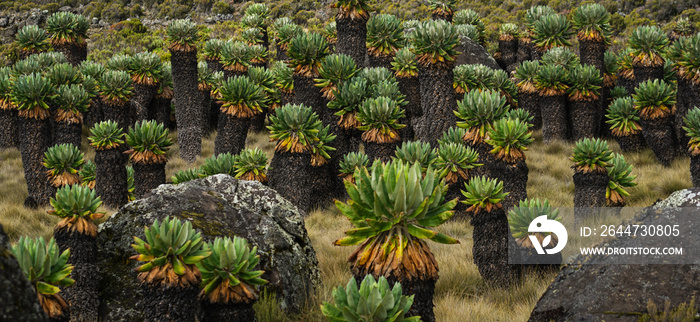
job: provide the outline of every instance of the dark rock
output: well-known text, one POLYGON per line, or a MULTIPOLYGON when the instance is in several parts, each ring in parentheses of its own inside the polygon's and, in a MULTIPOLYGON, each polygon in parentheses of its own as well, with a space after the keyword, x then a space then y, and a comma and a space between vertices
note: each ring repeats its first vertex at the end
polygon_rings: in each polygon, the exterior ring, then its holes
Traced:
POLYGON ((98 238, 98 256, 103 278, 100 288, 101 299, 100 316, 107 320, 143 320, 143 313, 134 308, 143 295, 135 270, 139 263, 127 259, 136 253, 130 246, 134 236, 144 237, 143 228, 155 220, 171 216, 191 221, 194 227, 203 233, 205 240, 209 241, 218 236, 243 236, 253 245, 258 247, 258 253, 261 257, 259 268, 265 271, 263 277, 269 281, 268 290, 275 292, 282 308, 291 312, 299 312, 320 281, 316 255, 306 231, 303 219, 294 206, 274 191, 257 182, 237 180, 227 175, 217 175, 177 185, 161 185, 146 198, 129 203, 100 227, 98 238))
POLYGON ((47 318, 42 308, 40 307, 36 293, 30 283, 25 277, 11 251, 9 239, 0 224, 0 321, 47 321, 47 318))
MULTIPOLYGON (((599 255, 593 256, 576 256, 571 263, 565 266, 540 299, 530 317, 530 321, 637 321, 639 316, 634 314, 646 314, 648 301, 652 301, 659 307, 663 307, 664 302, 668 300, 672 309, 680 304, 689 302, 693 295, 700 293, 700 262, 697 255, 697 247, 700 243, 700 222, 692 209, 700 206, 700 189, 694 188, 675 192, 665 200, 641 211, 629 224, 650 225, 673 223, 680 225, 681 238, 674 238, 672 247, 683 247, 686 264, 611 264, 620 262, 619 258, 599 255)), ((638 238, 624 237, 614 239, 603 246, 610 247, 635 247, 652 245, 663 246, 653 241, 653 236, 642 239, 638 238)))
POLYGON ((459 44, 456 49, 460 54, 456 57, 455 66, 467 64, 482 64, 493 69, 501 69, 501 68, 493 57, 489 54, 485 48, 476 42, 466 37, 462 37, 459 44))

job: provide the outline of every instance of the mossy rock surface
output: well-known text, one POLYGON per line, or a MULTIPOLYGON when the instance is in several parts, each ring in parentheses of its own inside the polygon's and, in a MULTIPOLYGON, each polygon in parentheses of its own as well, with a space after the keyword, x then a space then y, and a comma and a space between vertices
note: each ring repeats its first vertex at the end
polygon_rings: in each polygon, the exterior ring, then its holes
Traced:
POLYGON ((134 235, 144 239, 143 228, 157 219, 173 216, 192 222, 194 228, 202 232, 205 240, 210 241, 219 236, 241 236, 257 247, 261 260, 258 268, 265 270, 264 278, 271 282, 266 288, 275 292, 281 306, 290 312, 299 312, 320 281, 317 257, 309 239, 302 217, 293 205, 274 191, 257 182, 237 180, 227 175, 217 175, 176 185, 161 185, 144 198, 130 203, 123 207, 112 217, 100 226, 98 241, 99 266, 104 277, 100 285, 101 302, 100 315, 107 320, 123 320, 136 321, 144 319, 137 305, 143 295, 134 269, 140 264, 128 258, 136 253, 131 247, 134 235))

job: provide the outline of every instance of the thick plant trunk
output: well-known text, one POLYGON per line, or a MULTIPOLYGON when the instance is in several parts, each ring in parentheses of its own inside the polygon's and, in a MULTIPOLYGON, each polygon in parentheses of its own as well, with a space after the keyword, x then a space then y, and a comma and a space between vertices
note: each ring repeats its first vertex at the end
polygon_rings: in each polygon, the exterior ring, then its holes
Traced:
POLYGON ((120 128, 126 133, 128 130, 130 122, 130 117, 129 110, 130 104, 127 102, 119 103, 111 101, 103 101, 103 105, 104 121, 111 120, 117 123, 120 128))
POLYGON ((604 70, 604 56, 606 48, 605 43, 601 42, 596 42, 589 40, 579 40, 580 51, 579 49, 580 63, 583 65, 592 65, 602 74, 604 70))
POLYGON ((98 287, 100 280, 100 274, 99 269, 95 263, 97 248, 95 237, 80 233, 74 232, 72 234, 63 229, 58 231, 54 231, 54 238, 62 253, 65 249, 70 249, 71 255, 68 262, 74 266, 71 278, 75 280, 75 284, 70 287, 63 288, 60 293, 70 305, 70 320, 75 322, 90 321, 98 321, 98 314, 99 300, 98 287))
POLYGON ((437 142, 442 136, 443 132, 456 125, 456 117, 454 114, 457 104, 454 96, 453 81, 453 71, 451 67, 443 68, 432 65, 427 67, 420 67, 420 85, 421 105, 424 109, 419 121, 414 128, 416 139, 429 143, 433 146, 437 146, 437 142))
POLYGON ((369 63, 367 67, 383 67, 391 70, 392 66, 391 67, 391 62, 393 62, 393 56, 375 56, 368 53, 368 63, 369 63))
POLYGON ((504 185, 503 190, 509 193, 501 202, 503 208, 506 212, 513 207, 518 205, 519 201, 527 199, 527 185, 529 170, 524 160, 513 164, 508 163, 501 160, 496 160, 492 165, 490 171, 490 176, 503 182, 504 185))
POLYGON ((160 321, 183 322, 196 321, 197 313, 200 307, 198 299, 199 287, 195 286, 191 286, 187 288, 176 287, 150 286, 143 284, 144 296, 140 303, 136 307, 144 313, 144 321, 160 321))
POLYGON ((635 93, 636 81, 634 77, 630 79, 629 79, 622 77, 618 77, 618 86, 621 86, 625 88, 629 95, 631 95, 635 93))
POLYGON ((283 62, 287 62, 289 59, 287 55, 285 50, 283 50, 279 44, 276 44, 276 60, 279 61, 283 62))
POLYGON ((509 265, 508 251, 509 245, 516 244, 510 233, 506 214, 503 209, 494 209, 490 212, 482 212, 475 214, 471 221, 473 228, 473 259, 482 277, 488 283, 503 287, 517 283, 520 278, 520 273, 521 267, 518 265, 509 265))
POLYGON ((599 110, 599 122, 600 120, 599 127, 598 136, 605 138, 613 138, 612 132, 610 128, 609 124, 606 123, 607 119, 606 114, 607 114, 607 110, 611 102, 610 95, 610 91, 612 87, 603 86, 601 89, 600 102, 602 104, 599 110))
POLYGON ((95 190, 97 195, 100 196, 105 205, 116 210, 128 202, 128 198, 127 173, 125 165, 127 160, 126 156, 122 153, 122 147, 110 150, 96 151, 95 160, 96 167, 95 180, 95 190))
POLYGON ((288 200, 302 212, 307 215, 311 204, 311 193, 313 189, 311 185, 312 175, 311 157, 309 153, 298 153, 280 152, 276 151, 271 161, 268 173, 269 182, 269 187, 275 190, 286 199, 288 200))
POLYGON ((13 148, 17 146, 18 142, 18 121, 17 110, 11 109, 0 109, 0 149, 4 149, 13 148))
POLYGON ((82 131, 82 125, 78 123, 55 122, 55 126, 54 145, 68 143, 73 145, 79 148, 81 147, 82 131))
POLYGON ((475 144, 468 143, 467 145, 473 149, 478 153, 478 159, 477 163, 483 165, 472 170, 472 176, 478 176, 491 177, 491 169, 493 168, 493 164, 497 162, 494 155, 490 153, 492 146, 484 142, 479 143, 475 144))
POLYGON ((419 79, 416 75, 415 77, 401 77, 397 78, 401 93, 405 95, 408 104, 404 106, 406 117, 405 121, 406 127, 400 130, 403 141, 413 141, 415 132, 413 126, 415 119, 423 115, 423 112, 421 108, 420 83, 419 79))
POLYGON ((599 132, 600 118, 601 114, 599 108, 600 104, 599 99, 591 100, 571 101, 570 110, 570 123, 572 126, 571 131, 574 142, 584 138, 594 138, 599 132))
POLYGON ((511 40, 499 40, 499 50, 501 53, 501 59, 503 63, 504 69, 509 73, 513 71, 517 66, 518 41, 516 38, 511 40))
POLYGON ((197 157, 201 155, 202 119, 198 89, 197 52, 194 50, 187 52, 171 50, 171 60, 173 79, 174 98, 175 103, 178 132, 177 132, 180 155, 182 159, 189 163, 194 162, 197 157))
POLYGON ((207 134, 216 129, 216 127, 209 126, 213 123, 210 122, 211 118, 212 106, 210 95, 211 91, 209 89, 205 90, 199 90, 200 100, 200 105, 202 116, 202 122, 201 126, 202 128, 203 134, 207 134))
POLYGON ((157 92, 157 85, 150 85, 138 83, 134 83, 134 93, 133 100, 135 109, 134 113, 136 122, 143 121, 150 119, 149 116, 149 110, 151 110, 151 104, 157 92))
POLYGON ((369 164, 373 164, 374 160, 379 160, 385 163, 389 162, 394 155, 396 148, 401 145, 401 140, 393 143, 380 143, 363 141, 364 147, 364 151, 367 156, 369 160, 369 164))
POLYGON ((638 133, 633 135, 625 136, 616 136, 615 138, 621 148, 622 152, 638 152, 646 147, 642 133, 638 133))
MULTIPOLYGON (((663 80, 663 65, 656 67, 633 66, 634 73, 635 79, 635 85, 634 83, 635 88, 640 84, 647 80, 653 80, 658 79, 663 80)), ((634 93, 634 91, 631 91, 630 94, 634 93)))
MULTIPOLYGON (((412 280, 397 278, 393 273, 389 276, 385 276, 390 288, 393 288, 394 284, 398 282, 401 284, 402 292, 403 296, 414 296, 414 301, 409 311, 405 316, 407 317, 416 316, 421 316, 421 321, 428 322, 435 322, 434 305, 433 301, 435 289, 436 279, 428 278, 416 278, 412 280)), ((358 283, 364 280, 366 275, 361 275, 357 272, 353 272, 353 276, 358 283)), ((375 279, 379 278, 377 275, 375 279)))
POLYGON ((460 201, 464 201, 464 195, 460 192, 464 189, 465 185, 469 180, 473 176, 470 176, 466 179, 459 178, 455 183, 448 184, 448 190, 445 197, 445 201, 450 201, 455 199, 459 200, 453 209, 454 213, 452 219, 454 220, 467 218, 469 214, 466 210, 468 206, 460 201))
POLYGON ((556 140, 566 140, 568 132, 568 121, 566 107, 566 96, 562 93, 561 95, 545 96, 539 96, 541 109, 543 138, 545 142, 550 142, 556 140))
POLYGON ((641 120, 642 131, 646 144, 651 148, 659 162, 663 165, 669 167, 676 154, 678 144, 675 139, 675 133, 673 125, 673 116, 668 116, 654 120, 641 120))
POLYGON ((518 93, 518 108, 521 108, 529 112, 530 116, 532 116, 533 124, 533 130, 536 130, 542 128, 542 118, 541 107, 539 104, 539 96, 538 92, 528 93, 520 91, 518 93))
POLYGON ((211 303, 207 300, 201 300, 201 307, 202 317, 198 321, 209 321, 232 322, 239 322, 246 321, 255 322, 256 320, 255 312, 253 308, 253 304, 240 303, 216 304, 211 303))
POLYGON ((218 130, 215 142, 215 155, 226 153, 229 153, 233 155, 238 154, 244 148, 250 123, 250 118, 238 118, 225 113, 220 113, 218 130))
POLYGON ((161 97, 156 97, 153 102, 154 112, 154 118, 156 122, 162 124, 167 127, 170 123, 171 103, 171 98, 161 97))
POLYGON ((576 171, 573 176, 574 188, 574 208, 575 221, 578 226, 586 219, 595 214, 597 209, 606 206, 606 189, 608 185, 609 178, 607 172, 598 173, 594 172, 586 173, 576 171))
POLYGON ((265 126, 265 121, 268 113, 268 109, 264 108, 262 113, 258 114, 251 118, 251 121, 250 130, 256 133, 266 132, 267 130, 265 126))
POLYGON ((367 19, 361 19, 352 20, 339 15, 336 16, 337 34, 336 52, 339 54, 345 54, 351 57, 359 68, 365 67, 365 57, 367 52, 366 45, 366 35, 367 31, 366 27, 367 19))
POLYGON ((319 88, 314 85, 315 84, 313 78, 300 76, 294 73, 293 77, 295 94, 293 104, 303 104, 313 109, 321 118, 322 115, 318 112, 327 108, 325 101, 319 88))
POLYGON ((92 98, 89 109, 84 114, 84 120, 83 124, 90 130, 95 124, 100 122, 104 120, 104 116, 103 112, 102 101, 99 96, 97 96, 92 98))
POLYGON ((206 58, 205 61, 210 72, 214 73, 223 71, 223 66, 221 62, 217 60, 213 59, 210 59, 206 58))
POLYGON ((157 188, 160 184, 166 184, 165 164, 145 164, 136 162, 133 163, 134 173, 135 195, 137 199, 142 198, 153 189, 157 188))
POLYGON ((516 60, 518 64, 519 64, 525 61, 531 60, 531 42, 530 38, 529 38, 522 37, 518 39, 518 43, 516 55, 516 60))
POLYGON ((353 147, 350 133, 340 127, 338 124, 340 117, 334 115, 333 111, 327 108, 323 108, 317 113, 321 113, 320 117, 324 126, 329 126, 329 130, 337 137, 329 144, 337 150, 329 152, 330 158, 325 165, 313 168, 313 177, 312 182, 313 188, 312 192, 313 198, 313 207, 321 206, 330 203, 335 199, 340 199, 344 197, 346 193, 342 178, 338 176, 340 167, 339 164, 344 155, 352 151, 356 151, 358 147, 353 147))
POLYGON ((686 151, 689 139, 682 127, 685 125, 683 120, 689 111, 696 107, 700 108, 700 86, 694 85, 691 81, 687 80, 682 77, 678 77, 677 101, 675 115, 675 120, 674 124, 676 137, 678 141, 681 151, 686 151))
POLYGON ((67 62, 74 66, 79 66, 82 61, 86 60, 87 56, 87 45, 86 43, 82 45, 70 43, 66 43, 64 44, 53 44, 54 50, 62 53, 65 55, 67 62))
MULTIPOLYGON (((563 259, 561 253, 553 254, 538 254, 534 248, 528 248, 518 247, 519 251, 524 275, 534 274, 536 276, 544 276, 553 272, 559 272, 561 265, 563 259)), ((546 249, 552 247, 544 247, 546 249)))
POLYGON ((690 171, 693 187, 697 188, 700 187, 700 155, 692 155, 690 158, 690 171))
POLYGON ((51 143, 51 130, 50 119, 41 120, 20 118, 20 131, 19 140, 25 179, 27 183, 28 196, 25 202, 25 206, 32 208, 49 205, 50 198, 54 197, 56 189, 50 184, 46 173, 46 169, 43 164, 44 155, 51 143))

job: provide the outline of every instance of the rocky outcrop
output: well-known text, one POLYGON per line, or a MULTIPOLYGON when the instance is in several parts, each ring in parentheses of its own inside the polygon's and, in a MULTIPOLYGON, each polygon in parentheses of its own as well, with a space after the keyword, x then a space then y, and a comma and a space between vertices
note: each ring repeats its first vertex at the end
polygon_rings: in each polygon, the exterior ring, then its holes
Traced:
MULTIPOLYGON (((694 295, 700 294, 700 263, 697 245, 700 245, 700 223, 697 219, 697 208, 687 207, 700 207, 700 189, 689 189, 675 192, 669 198, 641 211, 629 224, 654 225, 673 223, 680 225, 680 238, 666 238, 665 243, 661 245, 650 237, 618 238, 601 246, 610 247, 626 247, 648 245, 682 247, 684 252, 684 264, 640 264, 622 265, 619 259, 606 256, 578 256, 563 269, 539 300, 530 317, 530 321, 637 321, 639 314, 647 314, 647 305, 651 300, 658 307, 662 307, 666 301, 670 301, 670 307, 674 308, 683 303, 688 303, 694 295), (673 240, 673 245, 668 245, 668 240, 673 240)), ((657 257, 654 261, 667 260, 657 257)))
POLYGON ((47 318, 39 304, 37 296, 30 283, 25 277, 11 251, 9 239, 0 224, 0 321, 47 321, 47 318))
POLYGON ((455 66, 467 64, 482 64, 492 69, 501 69, 501 68, 496 61, 487 51, 484 47, 467 37, 461 37, 460 42, 456 49, 460 53, 455 60, 455 66))
POLYGON ((136 305, 142 296, 135 270, 139 263, 128 259, 136 252, 131 247, 134 235, 144 239, 143 228, 157 219, 173 216, 192 222, 193 226, 201 232, 208 242, 219 236, 243 236, 253 245, 258 247, 258 253, 261 257, 259 268, 265 271, 263 277, 270 282, 266 287, 275 293, 283 309, 292 312, 298 312, 320 282, 316 255, 306 231, 303 219, 294 206, 271 189, 253 181, 239 181, 227 175, 216 175, 176 185, 162 185, 155 189, 143 199, 129 203, 100 227, 98 238, 98 265, 102 271, 103 279, 100 286, 100 316, 109 321, 118 320, 138 321, 143 319, 142 314, 136 305))

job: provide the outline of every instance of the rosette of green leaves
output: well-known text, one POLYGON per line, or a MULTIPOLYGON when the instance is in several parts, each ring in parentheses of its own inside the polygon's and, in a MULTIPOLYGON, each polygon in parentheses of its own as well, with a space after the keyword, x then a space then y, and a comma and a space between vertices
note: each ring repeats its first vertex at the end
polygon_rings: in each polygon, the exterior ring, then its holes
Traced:
POLYGON ((16 259, 24 275, 40 296, 54 295, 60 292, 60 288, 73 285, 75 281, 69 277, 73 270, 73 265, 68 264, 68 260, 70 256, 70 249, 60 252, 59 248, 52 237, 47 244, 43 237, 31 238, 21 236, 18 242, 12 248, 12 252, 16 259))
POLYGON ((250 52, 246 44, 242 42, 225 42, 222 49, 221 54, 221 62, 224 68, 225 69, 234 71, 245 72, 250 65, 250 52))
MULTIPOLYGON (((540 200, 538 197, 534 199, 529 199, 521 200, 518 205, 509 211, 508 216, 508 221, 511 234, 521 246, 528 248, 533 248, 533 245, 529 238, 530 235, 529 228, 530 223, 540 216, 545 216, 549 220, 553 220, 561 222, 562 219, 559 215, 559 209, 552 207, 547 199, 540 200)), ((539 232, 533 235, 538 238, 541 245, 550 245, 551 236, 547 243, 543 243, 546 236, 550 236, 552 232, 539 232)))
POLYGON ((43 166, 48 169, 48 174, 55 186, 62 186, 67 182, 62 182, 61 177, 69 176, 74 176, 77 182, 78 177, 77 173, 84 163, 84 155, 76 145, 65 143, 67 144, 58 144, 48 148, 44 154, 43 166))
POLYGON ((40 28, 36 25, 29 24, 20 29, 15 36, 16 42, 20 49, 28 53, 35 53, 45 51, 49 49, 50 45, 48 41, 49 37, 45 29, 40 28))
POLYGON ((396 16, 388 14, 380 14, 371 17, 367 22, 367 34, 366 38, 368 53, 373 56, 378 57, 393 56, 397 50, 401 48, 405 40, 403 27, 401 22, 396 16))
POLYGON ((459 119, 456 125, 467 130, 466 141, 476 143, 483 142, 494 121, 501 118, 507 112, 506 99, 502 97, 498 91, 492 90, 486 90, 482 91, 471 91, 466 94, 463 101, 458 101, 458 110, 454 112, 459 119))
POLYGON ((39 55, 33 55, 28 58, 17 62, 12 66, 12 76, 15 78, 28 75, 35 73, 38 74, 42 74, 45 68, 49 68, 51 66, 43 66, 37 59, 33 58, 39 55))
POLYGON ((330 6, 339 9, 338 16, 346 19, 355 20, 364 20, 368 18, 370 13, 372 10, 370 6, 368 5, 366 0, 339 0, 330 6))
POLYGON ((343 54, 331 54, 324 59, 318 70, 319 78, 314 79, 316 87, 320 87, 325 97, 326 97, 332 100, 334 97, 333 92, 340 83, 350 79, 358 73, 357 67, 354 61, 350 56, 343 54))
POLYGON ((128 102, 133 94, 133 82, 129 74, 124 71, 107 70, 100 78, 98 83, 99 83, 100 94, 103 100, 124 103, 128 102))
POLYGON ((140 121, 135 123, 134 127, 130 127, 126 137, 126 142, 132 148, 126 153, 131 153, 131 160, 138 163, 153 164, 163 164, 167 162, 166 153, 173 142, 168 137, 169 132, 162 123, 158 123, 153 120, 148 121, 140 121))
POLYGON ((329 21, 323 28, 321 31, 323 35, 327 40, 329 44, 333 44, 337 43, 337 25, 336 21, 329 21))
POLYGON ((172 184, 178 184, 201 178, 201 172, 200 168, 193 168, 189 169, 181 170, 175 173, 171 178, 172 184))
POLYGON ((337 150, 329 144, 338 136, 330 132, 330 126, 327 126, 320 129, 312 142, 311 151, 312 156, 311 161, 311 165, 315 167, 321 166, 325 164, 331 158, 329 152, 337 150))
POLYGON ((400 48, 396 53, 391 64, 396 77, 398 78, 411 77, 416 77, 418 74, 417 62, 417 58, 415 54, 408 48, 400 48))
POLYGON ((503 182, 497 179, 480 176, 471 178, 469 182, 465 184, 465 190, 461 190, 465 198, 466 199, 461 202, 471 207, 466 210, 477 214, 483 211, 488 213, 495 209, 502 209, 501 201, 510 193, 503 191, 503 182))
POLYGON ((275 62, 272 69, 273 74, 275 82, 275 86, 281 91, 287 93, 293 93, 294 88, 293 75, 293 69, 289 67, 283 62, 275 62))
POLYGON ((96 166, 92 160, 87 160, 78 173, 81 179, 82 184, 90 188, 94 189, 95 180, 96 166))
POLYGON ((218 99, 221 104, 221 111, 232 116, 240 118, 249 118, 261 113, 263 108, 267 107, 268 103, 268 98, 263 88, 252 81, 249 77, 243 76, 237 76, 226 79, 216 90, 218 95, 218 99))
POLYGON ((474 10, 468 9, 456 11, 453 17, 453 23, 456 25, 474 25, 479 35, 475 38, 470 38, 480 44, 484 45, 486 36, 486 26, 480 17, 474 10))
POLYGON ((19 112, 19 116, 25 118, 31 118, 41 120, 48 118, 50 116, 48 103, 52 100, 55 94, 53 85, 49 79, 44 77, 38 73, 33 73, 15 78, 12 88, 11 101, 17 108, 19 112))
POLYGON ((94 125, 88 138, 91 146, 93 146, 97 151, 115 149, 125 143, 123 139, 125 134, 116 122, 109 120, 107 121, 103 121, 94 125))
POLYGON ((554 47, 543 54, 540 63, 543 65, 558 65, 564 67, 567 71, 571 71, 574 68, 580 65, 580 59, 570 48, 566 47, 554 47))
POLYGON ((570 84, 571 84, 567 91, 569 96, 572 100, 583 100, 588 101, 597 99, 599 96, 602 83, 602 78, 598 69, 590 65, 579 65, 571 70, 569 78, 570 84))
POLYGON ((218 174, 227 174, 231 176, 236 176, 235 172, 236 168, 235 165, 238 159, 238 155, 233 155, 229 153, 225 153, 223 154, 218 154, 206 159, 198 172, 200 177, 202 178, 218 174))
POLYGON ((377 98, 371 98, 364 100, 359 109, 356 116, 361 125, 357 128, 363 132, 362 139, 367 142, 386 143, 397 142, 400 138, 397 130, 405 127, 407 125, 399 123, 399 119, 405 117, 405 111, 393 100, 387 97, 382 96, 377 98))
POLYGON ((610 124, 610 128, 615 136, 620 137, 633 135, 639 133, 642 129, 639 123, 640 119, 638 112, 635 108, 632 100, 629 96, 618 98, 612 101, 607 110, 606 119, 607 117, 606 123, 610 124))
POLYGON ((609 202, 613 204, 620 205, 620 204, 624 205, 624 197, 631 195, 624 189, 628 187, 633 187, 638 184, 634 181, 637 177, 636 175, 632 175, 633 166, 628 163, 622 154, 615 153, 607 169, 609 178, 608 186, 606 190, 606 197, 609 202))
POLYGON ((257 44, 248 47, 248 54, 250 58, 251 63, 258 64, 262 64, 267 62, 268 56, 268 51, 263 45, 257 44))
POLYGON ((369 165, 369 160, 366 154, 362 152, 351 152, 343 156, 343 160, 339 161, 339 168, 340 176, 344 177, 345 180, 349 180, 354 182, 353 176, 356 170, 360 169, 365 168, 369 165))
POLYGON ((256 180, 262 182, 267 182, 266 171, 268 160, 267 155, 261 150, 257 148, 253 149, 245 148, 239 154, 235 160, 234 164, 235 178, 245 180, 256 180))
POLYGON ((421 167, 422 171, 426 171, 433 166, 438 157, 437 152, 428 143, 420 141, 404 141, 401 146, 396 149, 395 154, 395 158, 407 164, 411 164, 418 163, 421 167))
POLYGON ((460 144, 465 145, 464 137, 467 133, 465 129, 455 126, 450 128, 444 132, 442 138, 438 140, 438 145, 443 145, 451 143, 456 143, 460 144))
POLYGON ((525 18, 527 27, 532 31, 534 28, 535 23, 545 16, 557 13, 552 8, 548 6, 538 5, 539 6, 534 6, 529 9, 525 13, 525 18))
POLYGON ((613 153, 610 149, 606 141, 597 138, 593 139, 585 138, 576 142, 573 151, 571 159, 574 163, 574 169, 578 172, 588 173, 591 172, 606 173, 608 167, 612 161, 613 153))
POLYGON ((140 52, 132 57, 128 65, 128 70, 132 77, 132 80, 136 83, 150 85, 154 85, 162 79, 162 74, 163 66, 160 58, 157 54, 149 52, 140 52))
POLYGON ((448 184, 452 184, 458 181, 460 178, 466 180, 468 177, 470 169, 471 170, 484 164, 477 163, 479 155, 475 150, 470 147, 466 147, 463 143, 446 143, 440 145, 437 151, 438 156, 434 164, 434 168, 439 171, 441 178, 445 178, 448 184))
POLYGON ((279 26, 276 30, 276 43, 280 48, 281 50, 286 51, 291 40, 304 33, 303 29, 297 25, 293 23, 289 23, 279 26))
POLYGON ((610 91, 610 100, 613 101, 619 98, 628 97, 629 95, 625 87, 619 86, 614 86, 610 91))
POLYGON ((196 50, 196 45, 199 40, 198 27, 194 22, 184 19, 178 19, 170 22, 165 31, 166 33, 166 38, 169 42, 169 50, 188 52, 196 50))
POLYGON ((197 271, 194 265, 200 262, 211 254, 203 249, 203 240, 200 233, 196 232, 189 221, 183 222, 176 218, 165 217, 161 223, 156 218, 151 226, 144 229, 145 241, 138 237, 134 236, 135 243, 130 246, 139 253, 130 258, 146 263, 137 268, 140 280, 153 285, 164 284, 168 286, 187 286, 197 284, 198 280, 197 271), (175 274, 175 278, 168 276, 171 272, 175 274))
POLYGON ((89 25, 86 18, 82 16, 74 14, 70 12, 61 11, 55 13, 48 18, 46 22, 46 30, 51 34, 51 41, 53 45, 70 44, 84 44, 85 38, 87 38, 87 33, 89 25))
POLYGON ((387 80, 396 81, 394 74, 388 69, 384 67, 371 67, 369 68, 365 68, 361 70, 357 75, 366 79, 367 79, 369 85, 372 86, 376 85, 382 82, 387 80))
POLYGON ((446 68, 451 65, 458 53, 455 49, 459 42, 454 26, 448 22, 441 20, 430 20, 421 23, 411 35, 411 43, 413 47, 413 51, 417 55, 418 63, 423 66, 429 66, 434 65, 442 68, 446 68))
POLYGON ((338 123, 343 129, 349 130, 358 127, 360 124, 355 117, 357 111, 366 97, 368 96, 368 83, 366 79, 362 77, 355 77, 350 80, 342 83, 333 92, 334 99, 327 104, 328 109, 337 110, 334 115, 342 117, 338 123))
POLYGON ((256 286, 267 284, 267 281, 259 277, 265 272, 254 268, 259 264, 259 255, 257 255, 257 247, 250 248, 247 241, 243 238, 237 237, 232 238, 227 237, 223 238, 217 237, 211 244, 205 243, 202 250, 212 254, 198 262, 197 266, 202 276, 202 293, 213 303, 249 303, 258 299, 256 286))
POLYGON ((668 49, 668 59, 673 61, 672 65, 677 74, 684 79, 697 85, 700 85, 700 34, 696 34, 688 37, 683 37, 674 42, 668 49))
POLYGON ((109 58, 105 65, 108 70, 129 71, 129 66, 131 62, 132 56, 128 54, 117 54, 109 58))
POLYGON ((224 41, 220 39, 208 39, 204 44, 202 49, 202 53, 205 59, 214 60, 220 60, 222 51, 224 46, 224 41))
POLYGON ((57 225, 55 229, 57 231, 64 229, 70 231, 70 235, 75 232, 93 237, 97 235, 97 226, 92 221, 103 217, 105 213, 98 213, 97 210, 102 204, 101 198, 91 188, 77 184, 73 185, 67 185, 57 190, 55 197, 50 199, 50 203, 53 209, 47 212, 62 219, 57 225))
POLYGON ((490 144, 493 148, 490 152, 498 158, 510 163, 514 163, 525 160, 525 156, 524 151, 528 150, 527 146, 533 142, 532 134, 529 129, 530 127, 528 123, 517 119, 501 118, 493 123, 493 125, 488 132, 488 139, 486 139, 486 143, 490 144))
POLYGON ((304 105, 288 104, 275 110, 275 114, 269 116, 270 124, 267 128, 270 132, 270 139, 277 142, 275 150, 280 152, 284 151, 294 153, 311 152, 316 136, 322 127, 322 123, 317 114, 313 112, 311 108, 304 105))
POLYGON ((688 150, 693 156, 700 154, 700 108, 694 107, 686 115, 683 120, 684 124, 683 128, 687 136, 689 137, 688 150))
POLYGON ((508 119, 519 120, 523 122, 527 123, 528 128, 531 128, 533 126, 532 121, 534 118, 527 110, 520 108, 516 108, 518 109, 511 109, 505 113, 503 117, 508 119))
POLYGON ((572 24, 574 28, 578 30, 577 36, 579 40, 587 40, 602 43, 609 45, 611 41, 612 31, 611 20, 611 16, 605 7, 597 3, 593 3, 589 4, 583 5, 576 9, 572 15, 572 24))
POLYGON ((75 67, 68 63, 59 63, 53 65, 46 71, 45 76, 49 78, 53 84, 57 86, 64 85, 79 84, 81 80, 81 75, 79 69, 75 67))
POLYGON ((663 55, 669 43, 666 33, 661 30, 658 26, 638 26, 631 34, 628 39, 629 45, 632 50, 630 54, 633 65, 638 66, 656 67, 663 66, 665 60, 663 55))
POLYGON ((500 89, 501 95, 505 97, 511 108, 517 106, 517 89, 515 83, 511 80, 506 71, 498 69, 493 71, 493 79, 494 89, 500 89))
POLYGON ((516 85, 519 90, 524 93, 535 93, 537 90, 535 86, 536 79, 540 65, 539 61, 525 61, 521 62, 515 70, 515 77, 518 81, 516 85))
POLYGON ((455 25, 455 28, 457 35, 460 39, 464 38, 468 38, 476 42, 478 42, 481 37, 481 35, 477 26, 472 25, 468 24, 457 24, 459 25, 455 25))
POLYGON ((538 70, 535 79, 535 86, 542 96, 549 96, 565 94, 568 87, 567 83, 569 82, 569 74, 565 68, 559 65, 542 65, 538 70))
POLYGON ((287 51, 287 55, 290 59, 289 66, 292 67, 297 74, 307 77, 318 77, 318 71, 323 60, 330 54, 328 41, 321 34, 315 33, 301 34, 291 40, 287 51))
POLYGON ((90 96, 83 86, 73 84, 71 85, 60 85, 56 90, 56 95, 53 101, 58 109, 56 116, 56 120, 61 122, 78 123, 82 119, 79 115, 88 111, 91 102, 91 98, 90 96))
POLYGON ((650 79, 643 82, 635 89, 635 93, 631 95, 634 99, 635 107, 639 112, 642 119, 656 119, 666 117, 672 114, 676 103, 676 91, 671 85, 662 80, 656 79, 652 80, 650 79))
POLYGON ((341 286, 334 289, 333 294, 334 304, 324 302, 321 307, 322 312, 327 319, 333 322, 356 321, 402 321, 407 322, 420 321, 420 317, 416 316, 408 318, 404 316, 408 314, 413 302, 413 296, 404 296, 400 283, 395 283, 391 289, 386 279, 382 275, 377 282, 372 275, 367 275, 361 283, 359 290, 354 277, 350 279, 345 289, 341 286))
POLYGON ((269 15, 270 15, 271 11, 268 5, 264 3, 254 3, 247 7, 245 11, 245 15, 252 15, 259 16, 266 19, 269 15))
POLYGON ((550 14, 542 17, 534 23, 533 30, 533 42, 542 53, 552 48, 562 46, 572 46, 569 40, 573 34, 570 23, 564 15, 558 14, 550 14))

